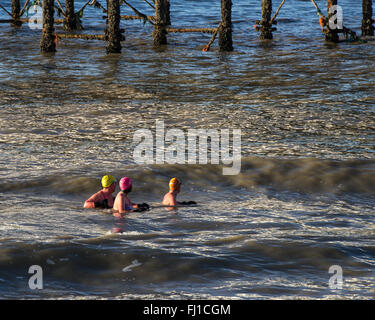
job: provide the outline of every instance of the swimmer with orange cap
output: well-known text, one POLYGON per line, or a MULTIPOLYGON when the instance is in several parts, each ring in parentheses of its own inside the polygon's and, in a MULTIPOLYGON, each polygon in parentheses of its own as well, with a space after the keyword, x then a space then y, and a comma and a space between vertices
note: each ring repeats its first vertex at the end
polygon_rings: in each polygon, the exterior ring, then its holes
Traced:
POLYGON ((119 186, 121 190, 117 195, 115 199, 113 208, 114 212, 114 216, 118 217, 122 217, 122 214, 130 212, 140 212, 144 211, 149 210, 149 205, 145 203, 139 204, 133 204, 127 195, 132 191, 132 183, 131 179, 127 177, 123 177, 119 182, 119 186))
POLYGON ((179 205, 192 205, 197 203, 194 201, 190 201, 186 202, 186 201, 182 202, 178 202, 177 200, 177 196, 181 189, 181 184, 182 184, 178 178, 172 178, 169 183, 169 192, 165 194, 162 204, 166 206, 168 206, 166 210, 172 210, 179 205))
POLYGON ((101 190, 93 195, 87 200, 86 200, 84 204, 84 208, 96 208, 109 209, 113 207, 114 201, 113 195, 112 195, 116 188, 116 183, 115 185, 116 180, 113 176, 109 175, 104 175, 101 181, 102 186, 102 190, 101 190))

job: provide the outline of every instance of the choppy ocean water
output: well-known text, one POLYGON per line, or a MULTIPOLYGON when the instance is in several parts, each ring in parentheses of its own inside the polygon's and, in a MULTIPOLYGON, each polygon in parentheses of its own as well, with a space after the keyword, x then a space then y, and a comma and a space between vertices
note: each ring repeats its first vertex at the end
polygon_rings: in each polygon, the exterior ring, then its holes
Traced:
MULTIPOLYGON (((227 54, 218 53, 216 41, 207 54, 201 51, 211 36, 198 34, 168 35, 169 46, 159 51, 152 48, 151 27, 140 22, 121 21, 126 37, 121 54, 106 56, 104 42, 61 39, 54 56, 42 56, 39 51, 40 30, 31 30, 25 25, 17 29, 2 23, 0 31, 0 218, 0 298, 83 299, 217 299, 374 299, 374 263, 375 151, 374 42, 330 44, 324 43, 315 9, 309 1, 291 0, 280 13, 273 41, 260 42, 252 25, 261 16, 258 1, 233 1, 234 52, 227 54), (221 165, 140 165, 134 162, 134 131, 141 129, 155 130, 156 120, 164 120, 166 129, 241 129, 241 173, 224 177, 221 165), (151 203, 155 208, 145 213, 132 213, 120 221, 106 211, 83 210, 83 202, 100 187, 100 178, 108 172, 119 178, 127 174, 135 181, 131 200, 151 203), (199 206, 179 209, 175 214, 158 207, 171 176, 177 176, 184 182, 180 200, 196 200, 199 206), (43 268, 43 290, 31 290, 28 284, 31 275, 27 271, 34 264, 43 268), (329 267, 339 265, 343 272, 343 289, 332 290, 329 286, 329 267), (120 234, 111 233, 116 226, 125 230, 120 234)), ((220 1, 172 1, 172 26, 218 26, 220 1)), ((360 33, 361 4, 343 0, 344 24, 360 33)), ((101 10, 88 7, 83 18, 86 33, 101 33, 104 27, 101 10)), ((141 1, 133 2, 145 12, 152 14, 149 7, 141 1)), ((2 5, 9 7, 8 1, 0 0, 2 5)), ((123 14, 132 14, 123 6, 123 14)))

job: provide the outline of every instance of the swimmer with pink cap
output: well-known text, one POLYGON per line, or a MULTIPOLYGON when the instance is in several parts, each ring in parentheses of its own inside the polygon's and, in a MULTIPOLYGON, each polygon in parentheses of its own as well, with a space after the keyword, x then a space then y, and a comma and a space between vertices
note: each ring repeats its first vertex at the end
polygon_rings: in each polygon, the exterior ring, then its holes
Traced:
POLYGON ((129 177, 124 177, 119 181, 119 186, 121 190, 117 195, 113 206, 114 216, 118 217, 122 217, 122 214, 133 212, 138 212, 145 211, 149 209, 149 205, 145 203, 139 204, 133 204, 127 195, 132 191, 132 181, 129 177))

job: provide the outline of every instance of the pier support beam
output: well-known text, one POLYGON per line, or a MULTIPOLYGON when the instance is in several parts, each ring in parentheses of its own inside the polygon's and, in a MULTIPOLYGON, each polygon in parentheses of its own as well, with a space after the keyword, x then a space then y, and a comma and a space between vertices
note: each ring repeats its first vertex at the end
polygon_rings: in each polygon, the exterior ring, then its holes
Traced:
POLYGON ((372 18, 373 13, 372 4, 373 0, 362 0, 363 19, 362 22, 362 36, 374 36, 374 31, 375 29, 373 25, 374 21, 372 18))
MULTIPOLYGON (((155 0, 155 23, 153 33, 154 46, 159 46, 167 44, 166 29, 168 17, 169 7, 169 1, 167 0, 155 0)), ((170 16, 169 19, 170 21, 170 16)))
POLYGON ((43 11, 43 21, 42 38, 40 43, 41 51, 45 53, 51 52, 55 52, 56 50, 56 36, 54 32, 55 31, 54 26, 54 0, 44 0, 42 5, 43 11))
POLYGON ((262 0, 261 4, 262 14, 262 19, 260 23, 262 27, 260 31, 260 38, 261 40, 268 39, 273 39, 272 28, 271 20, 272 12, 272 0, 262 0))
POLYGON ((74 0, 65 0, 65 5, 66 17, 64 21, 64 29, 68 31, 76 30, 78 28, 77 23, 77 18, 75 13, 74 0))
POLYGON ((338 1, 336 0, 327 0, 327 17, 328 21, 327 32, 325 35, 325 40, 328 41, 336 43, 340 42, 339 41, 338 29, 337 28, 333 29, 332 30, 329 26, 329 20, 330 22, 333 18, 335 14, 335 11, 330 8, 338 4, 338 1))
POLYGON ((106 53, 121 53, 121 40, 124 40, 120 30, 120 4, 119 0, 107 0, 108 8, 107 28, 106 33, 107 38, 106 53))
POLYGON ((21 12, 20 4, 20 0, 12 0, 11 3, 11 12, 13 21, 11 23, 12 26, 19 26, 23 24, 21 23, 23 22, 19 21, 20 17, 20 10, 21 12))
POLYGON ((223 52, 226 52, 233 51, 232 30, 232 21, 231 17, 232 1, 230 0, 221 0, 221 23, 219 29, 219 50, 223 52))
POLYGON ((171 25, 170 10, 170 0, 165 0, 165 19, 164 17, 167 26, 170 26, 171 25))

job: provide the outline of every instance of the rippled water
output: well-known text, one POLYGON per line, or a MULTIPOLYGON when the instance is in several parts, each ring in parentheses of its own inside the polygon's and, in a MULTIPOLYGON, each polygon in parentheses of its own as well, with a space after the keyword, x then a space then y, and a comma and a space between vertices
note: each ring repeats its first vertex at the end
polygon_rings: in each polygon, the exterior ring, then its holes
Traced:
MULTIPOLYGON (((216 40, 209 53, 200 51, 208 42, 211 35, 191 34, 168 34, 168 46, 157 50, 152 47, 151 27, 138 21, 122 21, 126 38, 120 55, 106 55, 104 41, 60 40, 56 55, 41 55, 39 47, 40 31, 29 29, 26 24, 16 30, 5 23, 0 25, 0 218, 0 298, 132 298, 161 299, 202 298, 260 299, 370 299, 374 298, 375 119, 375 42, 329 44, 324 42, 315 9, 310 1, 289 0, 280 12, 274 40, 261 42, 252 26, 260 18, 259 1, 239 0, 233 4, 234 53, 218 53, 216 40), (135 130, 146 128, 154 131, 156 119, 164 120, 166 129, 241 129, 242 172, 235 176, 223 176, 221 165, 137 165, 133 158, 135 130), (154 207, 150 212, 129 214, 125 219, 117 220, 108 212, 82 209, 83 202, 98 189, 101 176, 107 173, 120 177, 128 175, 135 181, 131 198, 136 202, 148 202, 154 207), (172 213, 158 207, 171 176, 178 176, 184 182, 180 199, 196 200, 199 205, 172 213), (42 265, 44 277, 44 290, 31 290, 28 286, 30 265, 42 265), (334 264, 343 268, 344 284, 341 290, 329 289, 329 268, 334 264), (116 226, 125 230, 120 234, 111 233, 116 226)), ((172 26, 198 26, 217 27, 220 15, 220 1, 172 1, 172 26)), ((361 1, 342 0, 345 25, 360 33, 361 1)), ((104 26, 101 10, 88 7, 83 18, 84 33, 102 33, 104 26)), ((143 11, 152 14, 148 5, 138 0, 133 2, 143 11)), ((121 14, 133 14, 123 6, 121 14)), ((1 4, 9 8, 9 2, 0 0, 1 4)))

